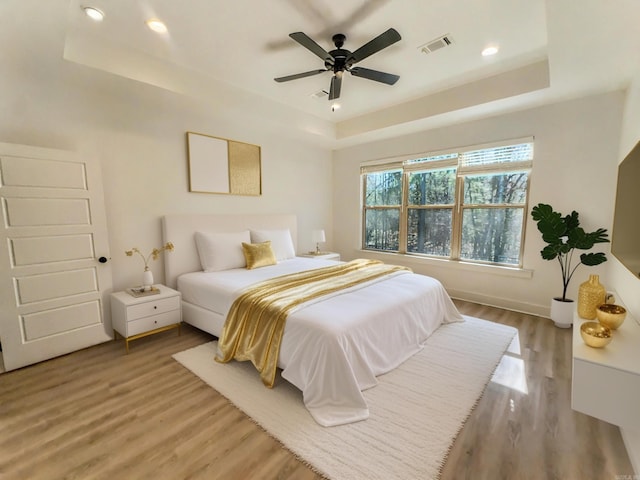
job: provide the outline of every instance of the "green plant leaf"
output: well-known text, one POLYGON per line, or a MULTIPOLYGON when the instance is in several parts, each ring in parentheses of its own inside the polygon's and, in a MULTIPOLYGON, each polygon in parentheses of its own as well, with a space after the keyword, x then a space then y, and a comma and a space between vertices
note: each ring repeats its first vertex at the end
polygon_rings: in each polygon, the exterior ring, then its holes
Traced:
POLYGON ((599 229, 586 235, 592 240, 593 244, 598 243, 608 243, 609 241, 608 237, 607 230, 602 228, 599 228, 599 229))
POLYGON ((580 223, 579 220, 579 216, 578 212, 574 211, 569 215, 565 216, 563 220, 565 225, 566 225, 567 231, 570 231, 575 229, 579 227, 580 223))
POLYGON ((580 259, 582 264, 589 266, 593 266, 598 265, 606 261, 607 261, 605 254, 601 252, 595 253, 581 254, 580 259))
POLYGON ((601 228, 592 233, 586 233, 583 229, 578 227, 574 230, 569 232, 569 242, 575 248, 586 250, 590 249, 597 243, 605 243, 609 242, 606 230, 601 228))
POLYGON ((532 208, 532 213, 531 211, 532 218, 536 221, 538 221, 548 217, 553 213, 553 208, 549 205, 540 203, 532 208))
POLYGON ((559 251, 558 246, 554 245, 548 245, 540 252, 543 259, 548 260, 552 260, 556 258, 560 252, 559 251))
POLYGON ((543 204, 539 204, 532 208, 532 218, 537 221, 537 228, 542 233, 544 241, 548 243, 559 243, 561 242, 560 238, 565 235, 566 230, 566 226, 560 213, 554 211, 550 205, 543 204))
POLYGON ((574 248, 582 249, 586 250, 592 248, 593 244, 591 240, 582 228, 578 227, 568 232, 568 243, 574 248))

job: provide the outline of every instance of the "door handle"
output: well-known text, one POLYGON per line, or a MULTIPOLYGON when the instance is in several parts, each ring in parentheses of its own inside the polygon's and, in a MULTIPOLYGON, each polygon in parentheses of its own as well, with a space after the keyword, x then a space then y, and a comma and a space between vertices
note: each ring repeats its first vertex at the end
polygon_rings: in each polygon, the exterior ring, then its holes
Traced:
POLYGON ((98 261, 103 264, 107 262, 109 260, 106 257, 102 256, 98 258, 98 261))

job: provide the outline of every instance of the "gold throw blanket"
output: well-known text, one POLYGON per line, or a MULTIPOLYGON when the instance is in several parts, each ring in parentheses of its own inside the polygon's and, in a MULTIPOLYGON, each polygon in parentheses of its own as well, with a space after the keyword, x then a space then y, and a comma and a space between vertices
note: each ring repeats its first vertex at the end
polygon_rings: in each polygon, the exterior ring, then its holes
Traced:
POLYGON ((250 360, 260 373, 263 383, 271 389, 274 384, 282 337, 287 316, 296 307, 305 302, 399 271, 411 269, 400 266, 388 265, 376 260, 359 259, 347 263, 281 276, 256 284, 240 295, 233 303, 227 316, 218 344, 221 353, 216 357, 216 361, 226 363, 234 359, 240 361, 250 360))

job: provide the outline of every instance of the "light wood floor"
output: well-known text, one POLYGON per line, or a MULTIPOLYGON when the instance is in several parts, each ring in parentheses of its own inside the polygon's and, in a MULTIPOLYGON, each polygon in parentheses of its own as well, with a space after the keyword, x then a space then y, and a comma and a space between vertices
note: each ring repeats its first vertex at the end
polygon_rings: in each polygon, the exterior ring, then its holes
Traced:
MULTIPOLYGON (((0 479, 11 479, 309 479, 320 478, 228 402, 171 358, 171 354, 211 340, 210 336, 186 325, 180 338, 174 330, 132 342, 130 355, 125 355, 123 341, 107 343, 29 367, 0 375, 0 479)), ((570 410, 571 331, 555 328, 549 320, 459 301, 461 312, 519 328, 521 355, 511 355, 511 363, 523 362, 527 393, 491 382, 452 448, 442 479, 582 479, 611 479, 633 473, 618 428, 570 410)))

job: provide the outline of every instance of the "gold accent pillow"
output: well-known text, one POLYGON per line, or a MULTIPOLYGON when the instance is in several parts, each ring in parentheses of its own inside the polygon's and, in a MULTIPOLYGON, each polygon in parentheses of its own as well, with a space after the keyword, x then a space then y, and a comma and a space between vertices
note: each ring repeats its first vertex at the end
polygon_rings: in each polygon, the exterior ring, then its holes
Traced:
POLYGON ((242 248, 247 265, 247 269, 252 269, 276 264, 277 262, 273 251, 271 247, 271 241, 264 241, 266 242, 250 244, 242 242, 242 248))

